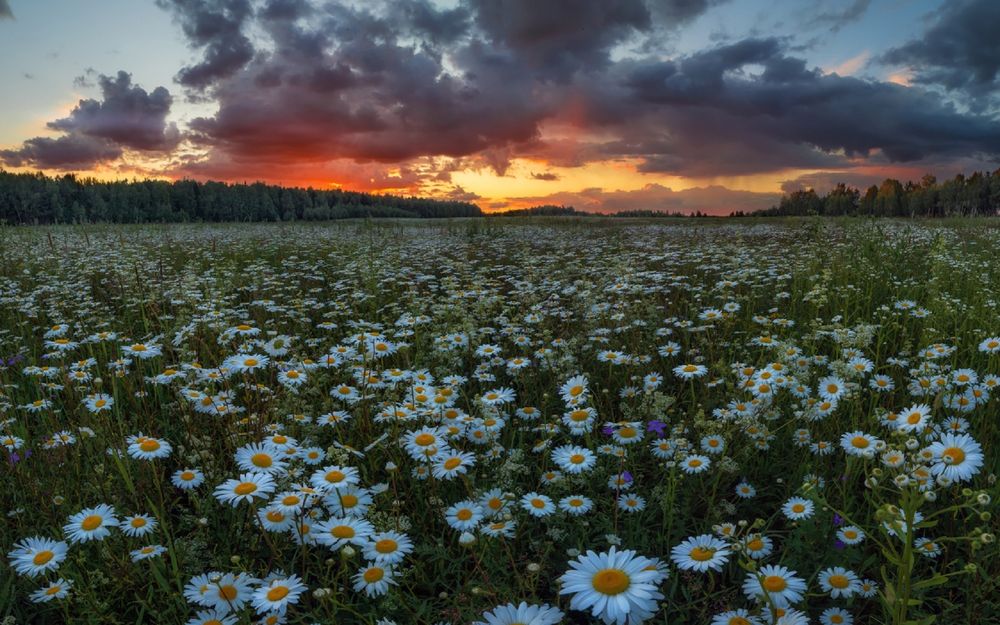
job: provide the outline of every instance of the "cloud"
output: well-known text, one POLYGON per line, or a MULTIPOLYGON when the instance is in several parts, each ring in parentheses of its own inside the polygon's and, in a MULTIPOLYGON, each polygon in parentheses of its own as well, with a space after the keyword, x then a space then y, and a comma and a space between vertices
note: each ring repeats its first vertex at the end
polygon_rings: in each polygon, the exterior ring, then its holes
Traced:
POLYGON ((848 159, 865 158, 878 151, 891 162, 907 162, 929 157, 980 155, 987 159, 1000 155, 1000 123, 988 116, 962 113, 931 92, 888 83, 834 75, 807 68, 804 60, 785 55, 780 39, 749 39, 670 61, 643 64, 632 71, 628 83, 635 102, 619 114, 653 121, 645 133, 639 133, 639 148, 647 152, 644 170, 693 175, 718 165, 721 172, 736 173, 771 171, 786 166, 813 168, 843 165, 848 159), (763 69, 758 74, 747 70, 755 66, 763 69))
POLYGON ((561 179, 557 174, 550 172, 543 172, 539 173, 531 172, 531 178, 536 180, 547 181, 555 181, 561 179))
POLYGON ((33 165, 42 168, 70 169, 86 167, 119 158, 126 149, 150 152, 170 152, 180 142, 180 134, 175 124, 166 122, 172 103, 172 97, 165 88, 159 87, 149 92, 131 83, 131 75, 121 70, 115 77, 100 75, 97 80, 102 92, 101 100, 81 99, 67 117, 48 122, 47 128, 64 134, 58 138, 38 137, 25 141, 20 149, 0 151, 0 159, 13 166, 33 165))
POLYGON ((5 19, 9 19, 13 20, 14 16, 9 4, 8 0, 0 0, 0 20, 5 19))
POLYGON ((38 137, 26 140, 21 148, 14 150, 0 150, 0 160, 13 167, 30 166, 49 169, 85 169, 100 163, 118 159, 122 154, 122 149, 104 140, 75 134, 69 134, 58 138, 38 137))
POLYGON ((882 62, 892 65, 908 67, 912 72, 910 80, 915 83, 940 86, 951 92, 963 93, 971 97, 971 104, 980 109, 998 104, 997 94, 1000 89, 1000 45, 996 27, 1000 20, 1000 3, 993 0, 963 0, 946 3, 936 15, 936 19, 921 36, 886 52, 881 58, 882 62))
POLYGON ((178 82, 184 86, 196 89, 204 89, 218 79, 233 75, 250 61, 254 54, 254 48, 250 40, 243 32, 243 25, 253 14, 249 0, 156 0, 158 5, 171 10, 193 48, 203 50, 202 60, 198 63, 182 68, 177 75, 178 82))
POLYGON ((811 27, 822 27, 827 29, 831 32, 836 33, 844 27, 860 19, 867 11, 871 4, 871 0, 855 0, 850 5, 841 9, 827 10, 817 12, 817 7, 811 5, 809 9, 813 13, 812 17, 807 21, 807 25, 811 27))
POLYGON ((780 198, 780 193, 763 193, 735 190, 715 185, 676 191, 660 184, 650 183, 639 189, 629 190, 607 190, 597 187, 574 192, 563 191, 546 195, 508 198, 505 207, 514 206, 518 207, 551 204, 571 206, 583 211, 608 213, 632 210, 655 210, 667 212, 679 211, 685 213, 696 211, 707 212, 711 214, 727 214, 734 210, 750 211, 767 208, 777 203, 780 198))

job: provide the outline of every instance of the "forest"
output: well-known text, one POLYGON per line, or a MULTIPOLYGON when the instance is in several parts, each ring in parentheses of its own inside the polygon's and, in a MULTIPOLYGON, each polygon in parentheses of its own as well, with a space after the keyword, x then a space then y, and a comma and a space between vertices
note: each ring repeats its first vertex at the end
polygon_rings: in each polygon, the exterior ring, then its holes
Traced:
POLYGON ((479 207, 471 203, 389 195, 381 195, 335 189, 289 188, 261 183, 239 184, 185 179, 174 181, 151 180, 103 181, 69 175, 50 177, 40 173, 14 173, 0 170, 0 223, 15 224, 87 223, 92 222, 126 223, 173 222, 252 222, 338 219, 363 217, 428 218, 469 217, 482 215, 479 207))
POLYGON ((872 185, 863 191, 840 183, 822 197, 812 189, 795 191, 782 197, 778 205, 765 210, 748 213, 734 211, 730 216, 800 216, 807 215, 897 217, 995 216, 1000 214, 1000 169, 993 172, 976 172, 968 176, 960 173, 953 178, 939 182, 935 176, 927 174, 920 181, 903 183, 895 179, 886 179, 879 185, 872 185))

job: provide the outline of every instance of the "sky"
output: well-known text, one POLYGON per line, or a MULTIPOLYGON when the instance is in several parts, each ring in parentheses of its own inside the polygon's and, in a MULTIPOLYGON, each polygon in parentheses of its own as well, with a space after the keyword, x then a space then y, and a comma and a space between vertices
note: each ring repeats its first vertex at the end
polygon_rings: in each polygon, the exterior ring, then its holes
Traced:
POLYGON ((634 209, 719 213, 770 207, 785 192, 811 187, 822 193, 840 181, 863 188, 889 177, 915 181, 928 172, 941 178, 1000 166, 1000 2, 993 0, 227 0, 0 0, 0 167, 13 171, 70 172, 102 178, 191 178, 359 190, 471 201, 489 212, 549 203, 603 212, 634 209))

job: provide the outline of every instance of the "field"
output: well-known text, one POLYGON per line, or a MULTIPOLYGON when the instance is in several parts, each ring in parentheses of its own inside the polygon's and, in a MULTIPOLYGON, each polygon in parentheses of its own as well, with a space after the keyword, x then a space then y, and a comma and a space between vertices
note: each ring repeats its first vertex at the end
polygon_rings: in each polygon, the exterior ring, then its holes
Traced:
POLYGON ((677 625, 1000 623, 997 523, 1000 359, 1000 230, 992 222, 512 220, 479 220, 281 225, 8 228, 0 231, 0 554, 0 615, 6 623, 376 624, 655 623, 677 625))

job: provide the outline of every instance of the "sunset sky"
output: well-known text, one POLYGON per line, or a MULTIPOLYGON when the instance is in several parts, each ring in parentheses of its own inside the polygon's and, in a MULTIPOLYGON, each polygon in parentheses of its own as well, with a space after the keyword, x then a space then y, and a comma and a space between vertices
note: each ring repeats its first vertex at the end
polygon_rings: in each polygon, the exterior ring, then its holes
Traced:
POLYGON ((723 213, 769 207, 786 191, 810 186, 822 192, 838 181, 865 187, 887 176, 915 180, 928 171, 941 177, 1000 166, 1000 2, 907 0, 413 0, 0 0, 0 163, 7 170, 120 177, 195 178, 399 193, 469 200, 491 211, 555 202, 587 210, 656 209, 723 213))

